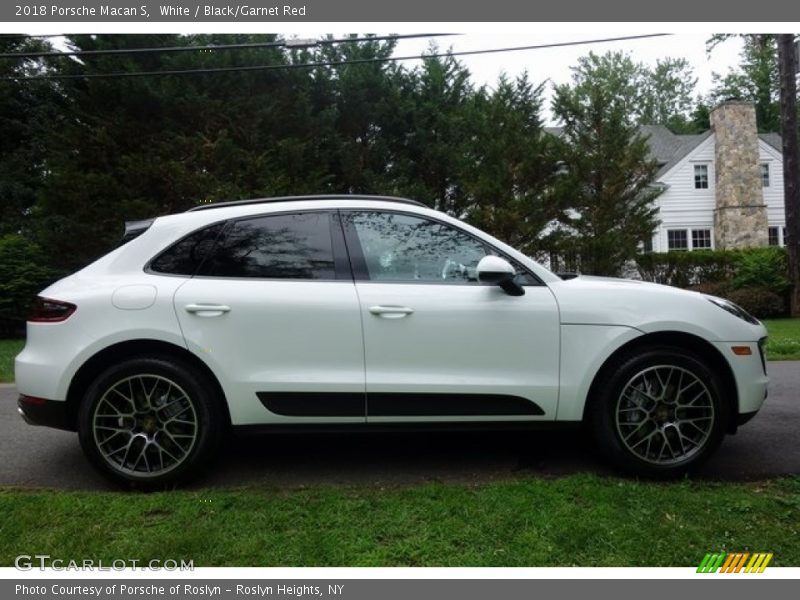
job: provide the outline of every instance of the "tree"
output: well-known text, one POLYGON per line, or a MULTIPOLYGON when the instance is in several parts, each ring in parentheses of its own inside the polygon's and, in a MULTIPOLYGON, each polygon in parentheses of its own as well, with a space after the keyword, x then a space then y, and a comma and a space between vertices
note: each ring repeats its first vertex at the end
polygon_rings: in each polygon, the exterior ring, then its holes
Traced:
POLYGON ((489 94, 482 90, 476 97, 471 140, 466 157, 466 170, 462 177, 464 188, 471 202, 464 216, 471 223, 530 255, 536 254, 550 248, 549 224, 564 216, 564 196, 558 196, 555 191, 560 179, 558 175, 561 157, 561 143, 557 137, 545 132, 541 117, 544 84, 534 86, 529 80, 526 73, 513 82, 501 77, 494 92, 489 94))
MULTIPOLYGON (((46 175, 47 136, 58 123, 58 111, 61 99, 54 85, 49 82, 27 82, 19 80, 0 81, 0 183, 0 234, 25 232, 29 229, 31 212, 46 175)), ((0 60, 0 77, 25 77, 38 74, 42 68, 41 62, 26 59, 14 60, 8 58, 0 60)), ((20 53, 50 50, 48 44, 39 40, 0 37, 0 52, 7 53, 15 52, 20 53)))
POLYGON ((56 278, 56 272, 46 266, 46 258, 41 249, 33 242, 19 234, 7 234, 0 237, 0 320, 21 321, 25 319, 31 302, 39 291, 56 278))
MULTIPOLYGON (((467 159, 468 147, 472 142, 476 114, 475 97, 478 92, 472 87, 469 71, 452 56, 425 58, 421 66, 413 70, 403 82, 397 112, 402 116, 389 136, 392 154, 390 177, 396 193, 418 199, 432 207, 462 218, 470 201, 464 189, 462 175, 470 168, 467 159)), ((431 46, 430 53, 437 52, 437 47, 431 46)))
MULTIPOLYGON (((728 99, 733 98, 754 102, 756 109, 756 116, 759 132, 780 132, 779 81, 776 39, 775 34, 746 34, 741 36, 743 46, 740 56, 740 66, 723 76, 714 73, 715 86, 711 94, 712 105, 728 99)), ((707 49, 710 53, 720 43, 735 36, 731 34, 719 34, 711 37, 707 43, 707 49)))
POLYGON ((632 123, 643 125, 664 125, 676 133, 683 133, 691 130, 691 113, 694 103, 692 96, 697 80, 689 63, 684 59, 667 58, 658 60, 654 68, 635 61, 626 53, 618 51, 599 55, 592 53, 579 59, 578 69, 590 70, 596 78, 605 80, 608 93, 614 96, 615 103, 623 107, 623 112, 632 123))
POLYGON ((798 65, 795 54, 795 36, 791 34, 780 34, 778 38, 778 43, 780 66, 780 95, 782 146, 784 177, 785 214, 786 220, 788 269, 791 285, 790 308, 792 316, 800 316, 800 168, 798 164, 800 157, 800 149, 798 142, 798 109, 796 76, 798 65))
POLYGON ((573 210, 559 225, 565 237, 561 250, 578 254, 581 272, 599 275, 619 275, 626 261, 634 258, 642 242, 651 238, 655 227, 657 210, 653 202, 661 191, 653 185, 657 169, 655 161, 649 159, 647 141, 639 132, 626 92, 630 83, 618 77, 609 77, 606 61, 598 61, 590 55, 580 60, 578 66, 573 69, 573 84, 556 86, 552 110, 563 124, 563 137, 566 144, 565 160, 567 172, 558 193, 566 195, 573 210))

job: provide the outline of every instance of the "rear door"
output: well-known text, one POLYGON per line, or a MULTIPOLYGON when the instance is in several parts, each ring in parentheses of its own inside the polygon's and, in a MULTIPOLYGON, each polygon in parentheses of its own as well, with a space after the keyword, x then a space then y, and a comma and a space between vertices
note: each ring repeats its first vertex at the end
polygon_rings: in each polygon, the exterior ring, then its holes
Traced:
POLYGON ((499 252, 487 243, 447 223, 400 211, 358 211, 343 212, 343 219, 361 307, 365 347, 368 422, 554 420, 557 408, 559 365, 559 319, 556 301, 549 288, 517 264, 518 278, 526 292, 521 296, 508 296, 501 288, 477 282, 476 266, 481 257, 499 252))
POLYGON ((304 211, 248 217, 226 223, 196 275, 179 288, 173 302, 188 347, 210 365, 223 383, 234 424, 365 422, 365 383, 363 346, 359 305, 336 211, 304 211))

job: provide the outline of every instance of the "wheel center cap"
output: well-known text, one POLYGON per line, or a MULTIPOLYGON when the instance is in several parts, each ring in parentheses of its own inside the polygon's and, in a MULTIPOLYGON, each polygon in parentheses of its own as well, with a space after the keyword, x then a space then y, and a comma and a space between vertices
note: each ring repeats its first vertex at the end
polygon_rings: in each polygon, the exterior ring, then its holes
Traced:
POLYGON ((656 418, 660 423, 666 422, 671 419, 672 415, 672 411, 670 407, 665 405, 660 405, 656 410, 656 418))
POLYGON ((151 414, 147 414, 142 421, 142 427, 146 433, 152 434, 157 430, 158 426, 158 422, 156 416, 151 414))

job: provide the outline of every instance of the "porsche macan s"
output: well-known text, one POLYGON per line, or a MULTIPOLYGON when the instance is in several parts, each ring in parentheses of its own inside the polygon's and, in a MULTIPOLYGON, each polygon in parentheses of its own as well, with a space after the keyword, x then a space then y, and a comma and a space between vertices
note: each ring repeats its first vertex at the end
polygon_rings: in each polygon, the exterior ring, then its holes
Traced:
POLYGON ((741 308, 717 297, 639 281, 589 277, 564 279, 480 230, 408 199, 357 196, 314 196, 263 199, 204 205, 186 212, 128 224, 125 243, 80 271, 53 284, 39 295, 27 325, 27 343, 15 363, 20 412, 26 421, 75 431, 90 462, 111 479, 143 488, 172 485, 191 477, 211 462, 230 430, 264 428, 409 426, 552 426, 583 423, 609 459, 625 471, 661 477, 683 473, 713 453, 724 437, 757 413, 766 396, 765 327, 741 308))

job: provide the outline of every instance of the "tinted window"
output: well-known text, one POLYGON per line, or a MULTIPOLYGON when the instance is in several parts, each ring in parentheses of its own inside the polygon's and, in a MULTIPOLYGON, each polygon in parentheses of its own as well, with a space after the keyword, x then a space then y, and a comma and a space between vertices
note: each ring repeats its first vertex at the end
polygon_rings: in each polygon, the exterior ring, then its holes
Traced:
POLYGON ((274 215, 237 221, 231 224, 225 231, 214 252, 202 269, 202 274, 223 277, 281 278, 288 279, 335 279, 335 274, 329 214, 322 212, 274 215))
POLYGON ((222 222, 197 231, 184 238, 169 248, 150 263, 150 270, 160 273, 192 276, 195 273, 213 248, 219 234, 226 224, 222 222))

